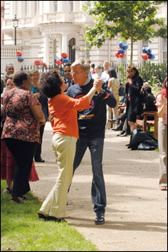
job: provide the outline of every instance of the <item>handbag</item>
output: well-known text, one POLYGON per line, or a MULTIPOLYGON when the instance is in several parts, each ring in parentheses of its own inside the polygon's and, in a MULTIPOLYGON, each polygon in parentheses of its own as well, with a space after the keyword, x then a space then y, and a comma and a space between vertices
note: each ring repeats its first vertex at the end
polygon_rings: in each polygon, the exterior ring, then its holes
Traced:
POLYGON ((6 119, 6 107, 9 101, 12 97, 14 95, 15 91, 12 93, 12 94, 7 100, 4 106, 3 107, 1 112, 3 113, 1 113, 2 119, 1 117, 2 126, 2 128, 6 119))

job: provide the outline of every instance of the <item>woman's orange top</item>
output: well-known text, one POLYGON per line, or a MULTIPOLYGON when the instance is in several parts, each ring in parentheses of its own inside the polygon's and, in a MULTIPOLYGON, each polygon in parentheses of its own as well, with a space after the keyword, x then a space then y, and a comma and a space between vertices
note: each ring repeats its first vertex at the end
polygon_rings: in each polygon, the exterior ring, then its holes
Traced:
POLYGON ((73 136, 74 137, 79 138, 78 125, 77 114, 77 110, 81 110, 85 109, 90 108, 89 100, 87 96, 83 96, 82 98, 78 99, 74 99, 64 94, 59 94, 49 100, 48 103, 49 108, 49 112, 53 117, 53 121, 52 126, 53 130, 53 134, 57 133, 58 134, 69 136, 73 136))

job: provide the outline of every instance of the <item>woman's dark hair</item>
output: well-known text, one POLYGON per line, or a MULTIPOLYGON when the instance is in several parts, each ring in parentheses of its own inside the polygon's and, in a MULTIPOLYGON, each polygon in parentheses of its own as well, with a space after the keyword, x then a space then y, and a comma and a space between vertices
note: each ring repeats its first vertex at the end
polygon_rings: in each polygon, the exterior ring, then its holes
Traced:
POLYGON ((60 75, 55 71, 53 70, 42 74, 40 78, 40 80, 38 86, 39 90, 46 96, 49 98, 51 98, 61 93, 61 89, 60 86, 61 86, 63 82, 60 75))
POLYGON ((152 89, 151 88, 149 85, 145 85, 143 89, 146 93, 151 94, 152 89))
POLYGON ((27 72, 23 71, 19 71, 15 73, 13 79, 14 84, 19 87, 22 85, 23 81, 24 80, 28 80, 29 76, 29 74, 27 72))
POLYGON ((117 75, 115 69, 110 69, 108 72, 109 76, 112 77, 117 78, 117 75))
POLYGON ((137 73, 139 76, 139 71, 137 69, 134 65, 129 65, 127 69, 130 69, 136 71, 136 75, 137 73))

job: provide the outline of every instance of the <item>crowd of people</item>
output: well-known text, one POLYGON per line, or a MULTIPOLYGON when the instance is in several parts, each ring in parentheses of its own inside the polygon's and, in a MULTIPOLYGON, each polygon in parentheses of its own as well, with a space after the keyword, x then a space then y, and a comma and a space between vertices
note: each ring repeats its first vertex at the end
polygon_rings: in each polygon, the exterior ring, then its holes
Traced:
POLYGON ((43 136, 46 122, 50 120, 53 130, 52 147, 55 154, 59 173, 55 184, 44 201, 38 213, 39 218, 59 222, 65 221, 67 200, 68 193, 71 188, 75 171, 79 166, 88 147, 90 152, 93 177, 91 189, 91 197, 95 214, 95 224, 98 225, 105 223, 105 214, 107 201, 104 177, 103 172, 103 150, 105 134, 106 129, 111 130, 122 131, 116 136, 126 136, 131 134, 137 126, 136 121, 137 117, 143 118, 142 113, 145 111, 157 111, 159 119, 159 128, 158 141, 159 145, 160 173, 159 185, 161 190, 167 190, 167 137, 164 136, 167 134, 167 77, 163 83, 163 88, 155 97, 152 92, 152 88, 146 83, 144 83, 137 69, 134 65, 127 66, 127 83, 125 83, 124 93, 121 98, 119 92, 121 85, 118 75, 117 70, 110 67, 110 62, 104 61, 103 66, 93 64, 89 61, 77 60, 71 64, 66 62, 63 68, 64 72, 63 77, 57 68, 41 74, 37 68, 30 72, 20 71, 14 73, 14 64, 8 64, 5 69, 6 73, 3 82, 1 79, 1 107, 2 111, 1 130, 1 179, 6 180, 7 186, 4 192, 11 194, 11 202, 22 204, 30 189, 29 181, 37 181, 39 178, 35 168, 35 162, 46 162, 41 156, 42 150, 43 136))

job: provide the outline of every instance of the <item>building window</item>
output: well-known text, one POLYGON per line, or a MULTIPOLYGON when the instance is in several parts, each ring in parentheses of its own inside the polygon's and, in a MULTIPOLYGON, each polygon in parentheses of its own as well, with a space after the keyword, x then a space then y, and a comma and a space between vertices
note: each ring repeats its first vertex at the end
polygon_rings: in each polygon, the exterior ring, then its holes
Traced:
POLYGON ((57 56, 57 43, 56 39, 54 40, 53 41, 53 58, 55 59, 57 56))
POLYGON ((167 60, 167 38, 165 39, 163 39, 163 61, 166 62, 167 60))
POLYGON ((54 12, 57 12, 58 10, 58 1, 54 1, 53 5, 54 4, 53 8, 54 6, 54 12))

